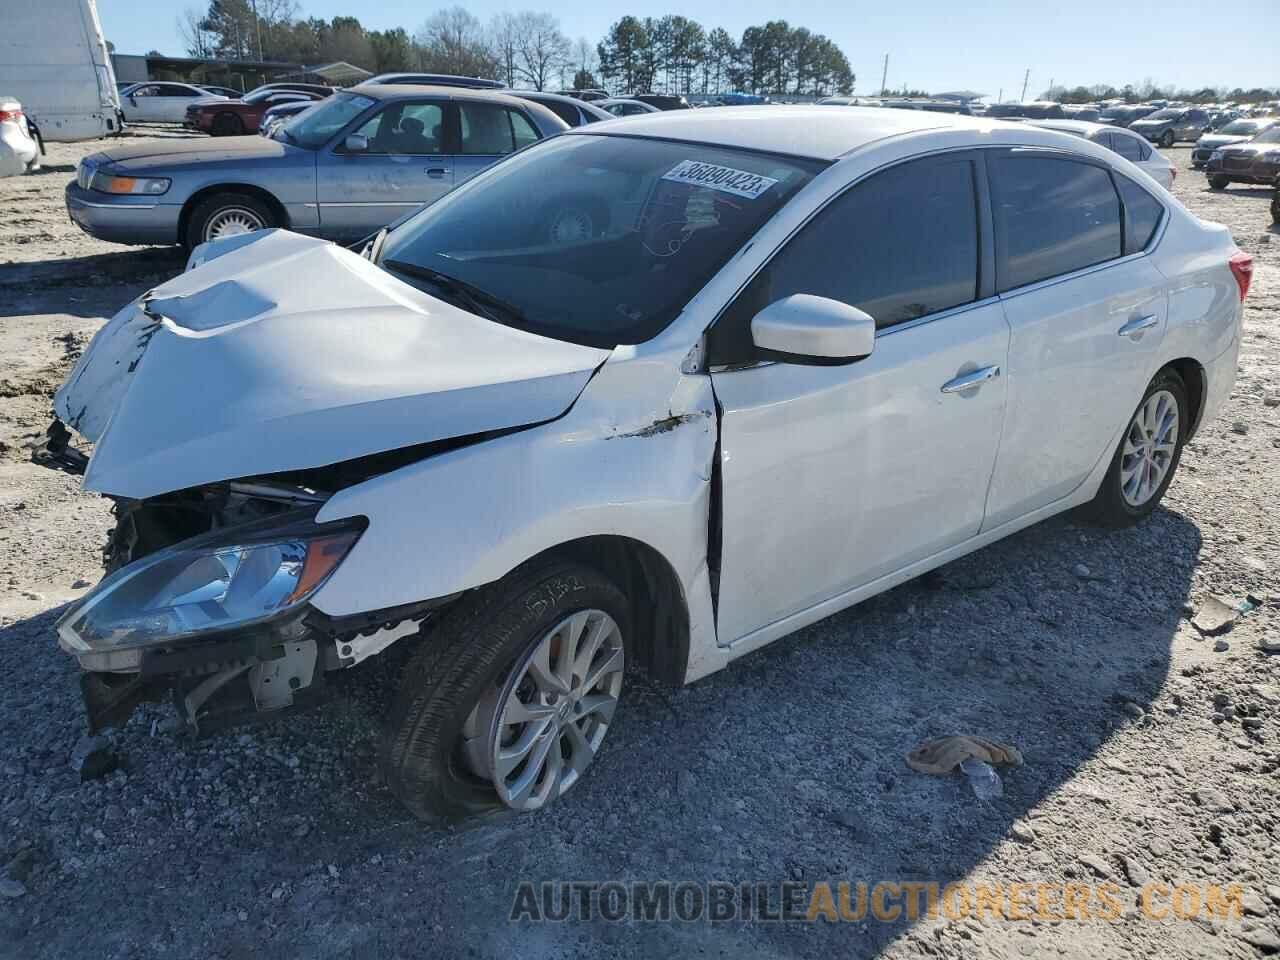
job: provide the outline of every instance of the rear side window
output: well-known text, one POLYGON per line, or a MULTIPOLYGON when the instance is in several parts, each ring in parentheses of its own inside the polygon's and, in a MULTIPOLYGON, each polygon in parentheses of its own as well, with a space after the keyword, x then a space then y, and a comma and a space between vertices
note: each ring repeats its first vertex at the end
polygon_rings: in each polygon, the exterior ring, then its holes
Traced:
POLYGON ((1124 158, 1133 162, 1139 162, 1142 158, 1141 146, 1136 138, 1123 135, 1113 134, 1109 145, 1112 150, 1124 158))
POLYGON ((756 360, 750 334, 750 320, 767 305, 792 294, 807 293, 835 299, 865 310, 881 329, 974 301, 977 297, 979 245, 973 162, 967 157, 948 156, 908 162, 875 175, 835 199, 780 250, 747 287, 711 331, 710 354, 716 364, 746 363, 756 360))
POLYGON ((538 139, 538 133, 523 114, 500 105, 480 102, 459 102, 461 130, 461 153, 469 155, 503 155, 508 154, 538 139))
POLYGON ((563 103, 556 101, 536 101, 545 106, 571 127, 575 127, 580 125, 580 116, 578 110, 573 105, 563 103))
POLYGON ((1101 167, 1067 159, 1019 154, 1007 154, 989 159, 992 204, 995 226, 997 288, 1003 292, 1122 256, 1121 204, 1108 172, 1101 167))
POLYGON ((1124 254, 1135 253, 1145 249, 1152 239, 1164 214, 1164 206, 1137 184, 1123 176, 1117 176, 1116 181, 1124 206, 1124 254))

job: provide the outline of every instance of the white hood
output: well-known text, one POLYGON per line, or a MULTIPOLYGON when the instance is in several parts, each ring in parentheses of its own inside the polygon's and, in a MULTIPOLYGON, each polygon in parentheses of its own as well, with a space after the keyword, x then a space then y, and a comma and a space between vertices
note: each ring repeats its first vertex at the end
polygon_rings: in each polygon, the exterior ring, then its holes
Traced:
POLYGON ((206 483, 326 465, 393 449, 553 419, 569 408, 609 351, 566 343, 505 327, 451 306, 410 287, 354 253, 323 241, 277 230, 221 242, 196 253, 217 258, 162 285, 119 312, 98 333, 54 399, 55 415, 96 445, 85 476, 85 489, 139 499, 206 483))

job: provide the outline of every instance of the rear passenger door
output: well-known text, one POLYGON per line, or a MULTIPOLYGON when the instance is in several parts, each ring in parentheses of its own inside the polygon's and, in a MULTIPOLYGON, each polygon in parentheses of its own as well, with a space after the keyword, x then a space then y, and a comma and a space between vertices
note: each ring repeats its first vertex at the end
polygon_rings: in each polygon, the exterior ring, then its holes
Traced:
POLYGON ((708 338, 707 356, 721 416, 722 534, 718 636, 727 645, 969 539, 979 531, 1005 409, 1008 326, 992 288, 977 155, 961 153, 905 162, 872 175, 835 198, 777 252, 715 323, 708 338), (877 321, 874 353, 849 365, 813 366, 762 360, 754 354, 749 322, 762 308, 797 292, 829 297, 863 309, 877 321))
POLYGON ((368 147, 361 151, 347 151, 345 135, 317 156, 317 198, 321 235, 336 239, 361 237, 412 211, 446 195, 454 185, 453 159, 449 154, 449 104, 445 100, 425 99, 412 101, 393 101, 347 132, 364 137, 368 147))
POLYGON ((500 104, 481 101, 458 100, 457 105, 460 148, 454 159, 454 173, 456 184, 460 184, 503 157, 540 139, 538 131, 526 114, 515 108, 500 104))
POLYGON ((986 530, 1064 498, 1082 484, 1102 458, 1109 458, 1152 373, 1156 350, 1164 334, 1167 314, 1166 283, 1144 252, 1165 216, 1163 205, 1132 181, 1086 159, 1042 150, 992 150, 987 157, 994 227, 997 289, 1012 331, 1008 360, 1008 411, 986 511, 986 530))

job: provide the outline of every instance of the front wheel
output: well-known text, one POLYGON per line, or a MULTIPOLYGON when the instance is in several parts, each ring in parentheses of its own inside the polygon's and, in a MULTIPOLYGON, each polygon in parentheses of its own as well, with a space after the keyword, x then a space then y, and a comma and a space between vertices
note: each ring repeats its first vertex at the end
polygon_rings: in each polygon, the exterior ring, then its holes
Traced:
POLYGON ((252 232, 275 225, 275 215, 263 201, 247 194, 228 192, 216 194, 200 202, 189 215, 184 243, 190 249, 202 243, 230 236, 252 232))
POLYGON ((1176 471, 1189 426, 1187 391, 1182 379, 1173 369, 1164 369, 1152 380, 1121 438, 1108 471, 1093 501, 1087 505, 1086 512, 1096 521, 1106 526, 1121 527, 1133 524, 1149 515, 1162 499, 1176 471))
POLYGON ((1223 190, 1231 183, 1230 179, 1224 176, 1209 176, 1208 183, 1212 190, 1223 190))
POLYGON ((386 722, 380 762, 390 789, 413 814, 428 822, 447 822, 511 811, 531 811, 547 805, 576 785, 596 755, 612 723, 622 686, 630 621, 626 599, 613 583, 589 567, 564 561, 533 561, 463 601, 429 634, 408 665, 386 722))
POLYGON ((1175 136, 1172 130, 1167 130, 1160 138, 1159 142, 1161 146, 1167 149, 1173 146, 1175 142, 1175 136))

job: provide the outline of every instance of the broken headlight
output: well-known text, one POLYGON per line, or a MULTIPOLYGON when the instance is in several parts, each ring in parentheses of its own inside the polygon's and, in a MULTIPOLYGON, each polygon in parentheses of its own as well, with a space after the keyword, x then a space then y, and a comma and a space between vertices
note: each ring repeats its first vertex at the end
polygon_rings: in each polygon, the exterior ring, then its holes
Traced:
POLYGON ((282 527, 278 518, 200 536, 149 555, 111 574, 62 617, 57 626, 62 647, 72 654, 127 650, 172 643, 250 626, 273 619, 305 602, 327 579, 358 539, 361 528, 345 524, 317 526, 308 516, 282 527))

